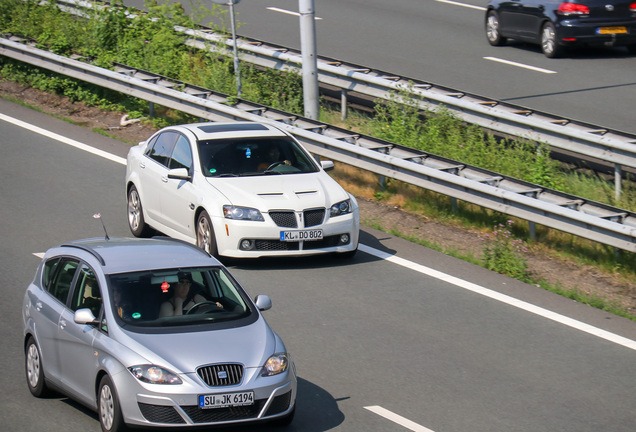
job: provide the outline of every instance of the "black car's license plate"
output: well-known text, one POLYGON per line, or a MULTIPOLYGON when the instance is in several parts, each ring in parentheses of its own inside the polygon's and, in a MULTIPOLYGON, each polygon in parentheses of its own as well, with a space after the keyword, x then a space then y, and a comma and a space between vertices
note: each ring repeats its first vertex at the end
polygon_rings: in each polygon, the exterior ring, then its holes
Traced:
POLYGON ((597 34, 612 34, 627 33, 627 28, 623 26, 614 26, 610 27, 601 27, 597 28, 597 34))

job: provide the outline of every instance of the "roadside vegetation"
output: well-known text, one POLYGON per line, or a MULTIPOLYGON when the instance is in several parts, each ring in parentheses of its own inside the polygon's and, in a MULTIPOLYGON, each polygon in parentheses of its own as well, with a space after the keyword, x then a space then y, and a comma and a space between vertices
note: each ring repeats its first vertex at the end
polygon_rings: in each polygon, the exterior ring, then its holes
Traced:
MULTIPOLYGON (((61 55, 81 55, 100 67, 111 68, 115 62, 146 70, 236 97, 235 79, 231 52, 221 56, 218 51, 204 51, 185 46, 185 36, 174 31, 175 24, 192 29, 204 18, 224 23, 226 10, 219 6, 206 7, 202 1, 195 9, 194 15, 187 15, 179 3, 146 0, 146 14, 123 7, 121 0, 114 0, 111 7, 86 9, 88 19, 62 12, 54 2, 43 3, 38 0, 1 0, 0 5, 0 32, 35 40, 38 46, 61 55)), ((466 125, 449 111, 422 112, 404 90, 388 100, 377 102, 374 114, 353 113, 344 125, 325 100, 321 108, 321 120, 377 137, 592 200, 636 211, 636 191, 630 178, 625 182, 620 202, 615 200, 613 183, 590 171, 567 168, 552 159, 547 144, 499 138, 476 126, 466 125)), ((480 257, 461 257, 499 272, 636 320, 629 311, 582 293, 548 286, 529 277, 525 256, 529 250, 542 250, 574 261, 596 266, 609 273, 631 280, 636 279, 636 254, 623 252, 543 227, 537 227, 537 238, 530 243, 527 223, 465 203, 451 204, 449 198, 391 180, 382 181, 352 168, 337 169, 338 178, 351 193, 389 203, 398 202, 401 208, 452 224, 475 228, 483 232, 485 246, 480 257)), ((11 80, 108 110, 126 113, 132 118, 144 118, 156 127, 197 120, 181 113, 155 106, 155 116, 149 119, 149 106, 147 102, 6 58, 0 56, 0 79, 11 80)), ((303 114, 302 77, 295 73, 260 69, 241 64, 242 98, 248 100, 299 115, 303 114)))

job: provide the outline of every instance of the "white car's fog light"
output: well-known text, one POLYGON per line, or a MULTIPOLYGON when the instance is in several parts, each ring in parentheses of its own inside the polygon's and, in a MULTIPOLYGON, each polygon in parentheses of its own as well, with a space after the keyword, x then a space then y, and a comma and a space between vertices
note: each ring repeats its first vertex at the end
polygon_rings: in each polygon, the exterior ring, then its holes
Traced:
POLYGON ((252 250, 254 247, 254 241, 245 239, 241 241, 240 245, 240 249, 243 250, 252 250))
POLYGON ((344 245, 349 244, 350 240, 350 238, 349 234, 341 234, 340 237, 339 243, 340 245, 344 245))

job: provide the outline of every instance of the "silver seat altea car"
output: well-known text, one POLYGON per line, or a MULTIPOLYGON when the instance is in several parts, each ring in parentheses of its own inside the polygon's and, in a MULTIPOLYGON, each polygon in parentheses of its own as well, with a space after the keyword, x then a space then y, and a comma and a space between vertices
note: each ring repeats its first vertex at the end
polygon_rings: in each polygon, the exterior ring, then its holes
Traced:
POLYGON ((151 427, 187 427, 269 421, 284 425, 289 424, 294 417, 297 386, 295 367, 280 337, 269 327, 260 312, 271 308, 271 299, 261 294, 253 302, 224 266, 199 247, 169 238, 136 239, 81 239, 48 250, 25 294, 23 310, 25 360, 27 383, 32 394, 40 398, 51 389, 60 391, 96 411, 105 432, 125 431, 127 425, 151 427))

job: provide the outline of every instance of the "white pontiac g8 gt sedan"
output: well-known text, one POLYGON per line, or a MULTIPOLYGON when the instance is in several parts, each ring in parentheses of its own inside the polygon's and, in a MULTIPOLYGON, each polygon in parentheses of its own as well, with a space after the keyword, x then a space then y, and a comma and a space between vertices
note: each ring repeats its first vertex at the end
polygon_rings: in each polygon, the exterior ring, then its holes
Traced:
POLYGON ((338 253, 348 257, 354 255, 358 247, 359 229, 359 213, 357 201, 324 171, 334 168, 331 161, 317 162, 301 144, 286 132, 269 125, 251 122, 197 123, 164 128, 130 150, 127 158, 126 185, 128 221, 133 236, 146 236, 151 228, 170 236, 193 243, 215 256, 235 257, 294 256, 327 253, 338 253))

